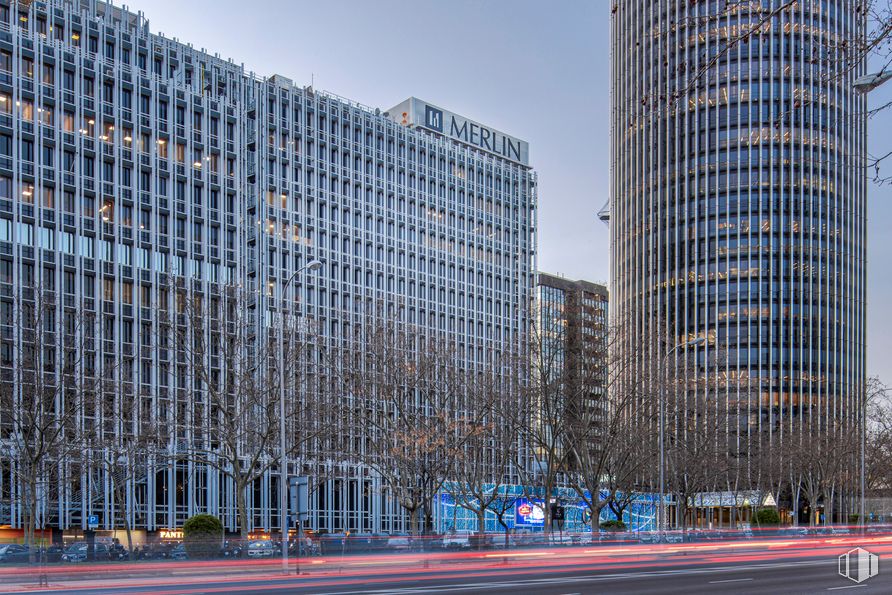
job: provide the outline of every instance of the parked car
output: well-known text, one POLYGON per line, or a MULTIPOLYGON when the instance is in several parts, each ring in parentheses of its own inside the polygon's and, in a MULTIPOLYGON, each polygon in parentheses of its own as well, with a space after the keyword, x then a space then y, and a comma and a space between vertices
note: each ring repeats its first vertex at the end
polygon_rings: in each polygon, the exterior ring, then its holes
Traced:
POLYGON ((779 534, 784 536, 799 537, 803 537, 809 535, 809 530, 805 527, 791 527, 780 530, 779 534))
MULTIPOLYGON (((599 529, 597 533, 591 534, 591 544, 606 544, 629 543, 634 542, 638 540, 637 536, 634 532, 624 531, 616 531, 599 529)), ((585 544, 584 538, 581 544, 585 544)))
POLYGON ((61 557, 64 552, 63 547, 58 545, 51 545, 44 549, 42 553, 42 560, 48 563, 52 563, 61 561, 61 557))
POLYGON ((412 539, 410 535, 405 533, 395 533, 390 535, 387 541, 387 548, 393 550, 409 550, 412 544, 412 539))
POLYGON ((255 540, 249 542, 247 548, 247 556, 250 558, 258 558, 273 557, 276 551, 274 544, 269 541, 263 540, 255 540))
POLYGON ((642 543, 658 543, 659 539, 659 533, 652 531, 647 531, 638 533, 638 541, 642 543))
POLYGON ((642 543, 682 543, 685 537, 683 533, 679 531, 668 531, 661 534, 656 531, 639 533, 638 541, 642 543))
POLYGON ((5 544, 0 546, 0 563, 13 563, 18 564, 27 563, 29 559, 30 550, 28 546, 17 544, 5 544))
POLYGON ((467 549, 471 548, 470 538, 470 534, 466 532, 452 532, 444 535, 442 541, 442 545, 444 549, 454 550, 467 549))
POLYGON ((545 535, 541 532, 523 531, 519 531, 512 536, 512 541, 516 547, 536 547, 546 545, 545 535))
POLYGON ((370 551, 382 551, 387 549, 390 536, 384 533, 374 533, 369 535, 369 541, 370 551))
MULTIPOLYGON (((85 542, 76 542, 70 546, 62 553, 61 560, 64 562, 70 562, 74 563, 86 561, 88 556, 88 544, 85 542)), ((101 543, 94 543, 92 552, 94 560, 109 560, 109 545, 101 543)))
POLYGON ((175 560, 187 560, 187 555, 184 543, 178 543, 169 553, 169 558, 175 560))

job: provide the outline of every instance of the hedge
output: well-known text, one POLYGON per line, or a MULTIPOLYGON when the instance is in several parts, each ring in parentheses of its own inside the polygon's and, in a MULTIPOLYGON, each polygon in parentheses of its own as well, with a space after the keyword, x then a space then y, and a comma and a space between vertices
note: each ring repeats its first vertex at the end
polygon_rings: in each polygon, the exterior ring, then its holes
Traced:
POLYGON ((220 520, 212 515, 204 514, 199 514, 188 519, 183 525, 184 545, 188 559, 205 559, 214 557, 220 552, 223 534, 223 526, 220 520))

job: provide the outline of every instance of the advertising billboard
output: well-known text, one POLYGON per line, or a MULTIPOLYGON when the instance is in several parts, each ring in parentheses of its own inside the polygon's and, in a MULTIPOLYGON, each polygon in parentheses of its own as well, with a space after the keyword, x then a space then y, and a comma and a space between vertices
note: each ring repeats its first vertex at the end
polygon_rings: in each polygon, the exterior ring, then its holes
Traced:
POLYGON ((532 527, 544 527, 545 515, 544 505, 542 500, 530 500, 523 498, 516 501, 515 506, 515 526, 532 527))

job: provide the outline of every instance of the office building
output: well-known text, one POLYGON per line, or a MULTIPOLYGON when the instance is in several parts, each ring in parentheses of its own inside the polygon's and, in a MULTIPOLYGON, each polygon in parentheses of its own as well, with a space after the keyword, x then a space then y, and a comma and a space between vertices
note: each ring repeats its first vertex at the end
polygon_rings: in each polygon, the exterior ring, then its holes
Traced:
MULTIPOLYGON (((562 386, 562 394, 577 402, 563 404, 568 411, 586 415, 605 406, 607 383, 606 373, 608 344, 608 291, 605 286, 582 280, 572 280, 539 271, 537 278, 535 315, 542 348, 548 352, 540 358, 546 362, 553 362, 549 369, 562 386)), ((564 421, 573 424, 572 415, 564 421)))
MULTIPOLYGON (((228 60, 151 32, 145 16, 94 0, 55 0, 25 3, 0 0, 0 287, 6 309, 34 298, 25 288, 40 285, 61 309, 80 306, 100 319, 100 335, 85 355, 91 377, 113 376, 117 387, 105 396, 110 411, 123 399, 139 399, 142 422, 172 433, 171 450, 199 435, 192 422, 205 395, 175 346, 157 342, 161 303, 180 303, 174 292, 183 292, 190 304, 211 310, 223 286, 246 288, 253 297, 246 301, 260 341, 279 315, 277 300, 287 279, 316 258, 324 264, 319 272, 294 277, 291 288, 299 297, 300 314, 313 322, 323 341, 336 345, 356 325, 380 307, 406 322, 450 338, 463 365, 483 363, 495 344, 521 341, 534 288, 536 175, 530 167, 528 143, 413 97, 387 112, 294 83, 281 75, 261 77, 228 60)), ((191 515, 205 511, 220 517, 228 531, 237 530, 233 483, 211 468, 185 460, 152 464, 151 471, 129 482, 126 501, 114 503, 104 472, 59 465, 41 484, 37 504, 37 526, 79 531, 95 515, 98 529, 112 530, 125 513, 137 531, 176 530, 191 515)), ((324 531, 394 531, 408 528, 398 506, 384 497, 376 476, 344 451, 336 461, 310 461, 325 477, 312 499, 309 526, 324 531)), ((25 490, 18 478, 16 459, 0 443, 0 525, 21 526, 25 490)), ((249 490, 250 530, 279 528, 276 466, 272 466, 249 490)), ((4 317, 2 366, 15 367, 23 341, 4 317)), ((299 302, 284 300, 285 314, 294 314, 299 302)), ((87 421, 102 425, 106 408, 87 421)))
POLYGON ((790 4, 768 0, 743 3, 625 0, 616 3, 612 16, 611 179, 610 227, 612 248, 611 315, 633 337, 651 337, 642 346, 630 340, 619 348, 640 351, 638 371, 663 361, 662 374, 689 387, 688 399, 698 399, 726 417, 719 430, 744 456, 763 437, 772 448, 824 428, 851 433, 860 414, 865 382, 866 143, 865 100, 852 86, 866 67, 845 51, 866 27, 859 3, 850 0, 802 1, 790 4))

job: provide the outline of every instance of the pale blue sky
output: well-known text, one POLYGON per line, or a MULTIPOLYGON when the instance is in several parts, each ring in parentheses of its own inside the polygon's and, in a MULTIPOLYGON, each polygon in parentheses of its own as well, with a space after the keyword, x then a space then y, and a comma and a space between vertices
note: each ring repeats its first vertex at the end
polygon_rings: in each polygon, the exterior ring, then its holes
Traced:
MULTIPOLYGON (((145 12, 153 30, 230 58, 261 75, 281 74, 302 85, 315 81, 315 86, 373 107, 388 108, 413 95, 528 141, 531 160, 539 175, 539 269, 572 277, 605 282, 609 279, 608 229, 594 217, 607 198, 609 187, 609 0, 274 0, 130 0, 128 7, 145 12)), ((869 372, 892 380, 887 361, 892 349, 892 247, 888 229, 892 220, 892 189, 872 187, 869 202, 869 372)), ((878 154, 892 150, 892 113, 884 113, 871 122, 872 148, 878 154)), ((872 105, 892 100, 891 83, 871 98, 872 105)), ((892 159, 885 169, 892 176, 892 159)))

